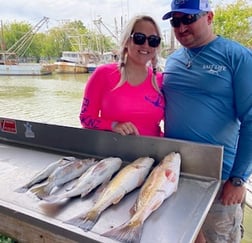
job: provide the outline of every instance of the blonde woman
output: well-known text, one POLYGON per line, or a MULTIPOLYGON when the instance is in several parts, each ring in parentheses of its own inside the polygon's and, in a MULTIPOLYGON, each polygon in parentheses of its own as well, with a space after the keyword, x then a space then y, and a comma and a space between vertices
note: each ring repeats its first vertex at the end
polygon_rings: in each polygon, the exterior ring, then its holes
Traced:
POLYGON ((164 99, 160 90, 162 82, 162 74, 156 71, 161 40, 159 27, 152 17, 143 15, 136 16, 129 21, 122 36, 119 63, 109 63, 98 67, 90 77, 85 88, 80 117, 81 124, 84 128, 106 130, 116 132, 122 135, 129 135, 160 136, 162 133, 160 127, 160 122, 164 116, 164 99))

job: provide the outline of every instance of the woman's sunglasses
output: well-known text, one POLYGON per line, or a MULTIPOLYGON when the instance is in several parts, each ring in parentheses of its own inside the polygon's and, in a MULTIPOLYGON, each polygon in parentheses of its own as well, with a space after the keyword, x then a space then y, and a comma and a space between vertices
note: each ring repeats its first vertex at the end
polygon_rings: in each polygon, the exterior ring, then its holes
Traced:
POLYGON ((171 22, 172 27, 176 28, 180 27, 181 23, 184 23, 182 24, 187 25, 191 24, 195 22, 199 19, 206 14, 208 13, 206 12, 201 12, 198 14, 186 14, 181 17, 174 17, 170 20, 170 24, 171 22))
POLYGON ((155 35, 151 35, 147 37, 145 34, 139 32, 135 32, 137 33, 134 33, 130 36, 133 40, 134 44, 139 45, 143 45, 145 43, 146 39, 148 40, 148 44, 149 46, 154 48, 159 46, 160 42, 161 42, 161 38, 159 36, 155 35))

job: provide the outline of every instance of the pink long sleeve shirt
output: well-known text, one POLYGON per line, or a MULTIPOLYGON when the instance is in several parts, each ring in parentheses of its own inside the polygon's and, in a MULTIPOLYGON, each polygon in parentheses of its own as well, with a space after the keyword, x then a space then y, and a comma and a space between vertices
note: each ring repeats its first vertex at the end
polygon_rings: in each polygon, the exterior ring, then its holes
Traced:
MULTIPOLYGON (((120 79, 120 73, 117 64, 113 63, 114 64, 106 64, 97 68, 93 74, 90 77, 85 88, 83 101, 80 116, 81 123, 84 128, 104 130, 112 130, 112 122, 131 122, 138 128, 140 135, 151 136, 160 136, 161 132, 160 127, 160 122, 164 116, 164 97, 153 88, 151 80, 152 74, 152 69, 149 67, 147 79, 137 86, 133 86, 127 82, 114 90, 120 79)), ((159 87, 161 87, 162 81, 162 74, 157 72, 157 80, 159 87)))

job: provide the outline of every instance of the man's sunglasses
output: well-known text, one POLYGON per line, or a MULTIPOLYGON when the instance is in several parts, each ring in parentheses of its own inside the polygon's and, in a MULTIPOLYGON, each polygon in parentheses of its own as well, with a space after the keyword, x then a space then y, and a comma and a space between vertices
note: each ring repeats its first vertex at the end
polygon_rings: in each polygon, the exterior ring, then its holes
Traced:
POLYGON ((206 12, 201 12, 197 14, 186 14, 181 17, 174 17, 170 20, 171 26, 172 24, 172 27, 176 28, 180 27, 180 24, 183 23, 185 25, 187 25, 191 24, 195 22, 199 19, 206 14, 208 13, 206 12))
POLYGON ((149 46, 154 48, 159 46, 160 42, 161 42, 161 38, 159 36, 155 35, 151 35, 147 37, 145 34, 138 32, 131 34, 131 36, 130 36, 133 40, 134 44, 139 45, 143 45, 145 43, 146 39, 148 40, 148 44, 149 46))

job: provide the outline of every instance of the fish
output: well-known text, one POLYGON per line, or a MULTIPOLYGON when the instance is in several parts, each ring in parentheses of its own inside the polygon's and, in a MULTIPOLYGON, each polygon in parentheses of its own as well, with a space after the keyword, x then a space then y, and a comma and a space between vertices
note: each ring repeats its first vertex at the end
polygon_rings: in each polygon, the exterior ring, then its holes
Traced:
POLYGON ((131 163, 122 168, 101 192, 97 200, 91 209, 86 213, 82 214, 64 222, 70 224, 77 226, 87 232, 91 230, 98 220, 102 212, 111 205, 119 203, 126 194, 137 188, 141 186, 145 180, 154 162, 154 159, 149 157, 140 157, 131 163))
POLYGON ((46 167, 34 175, 30 181, 26 184, 21 187, 16 189, 15 192, 22 193, 24 193, 28 191, 31 187, 40 182, 48 178, 53 171, 57 168, 65 165, 75 160, 77 158, 73 157, 64 157, 60 159, 52 163, 51 163, 46 167))
POLYGON ((114 228, 102 234, 102 236, 109 237, 109 238, 123 242, 131 243, 135 243, 140 242, 142 234, 144 222, 151 214, 161 206, 163 202, 175 192, 177 191, 179 179, 180 172, 181 158, 180 153, 172 152, 170 154, 166 155, 158 165, 152 170, 150 174, 141 188, 135 203, 132 209, 132 214, 131 218, 121 225, 114 228))
POLYGON ((56 207, 57 203, 60 205, 62 200, 65 200, 69 198, 81 195, 81 198, 85 196, 95 188, 103 183, 108 182, 111 178, 113 174, 119 170, 122 164, 122 160, 118 157, 109 157, 99 161, 98 163, 92 166, 84 173, 80 176, 69 190, 61 194, 56 195, 52 195, 43 199, 47 202, 47 206, 44 202, 40 204, 41 208, 47 211, 52 211, 49 207, 56 207))
POLYGON ((72 180, 77 178, 83 174, 90 166, 91 166, 98 162, 93 158, 88 158, 86 159, 77 159, 63 166, 56 168, 48 178, 45 182, 30 189, 31 192, 35 194, 38 198, 42 199, 50 194, 53 189, 54 188, 58 186, 58 187, 72 180))

